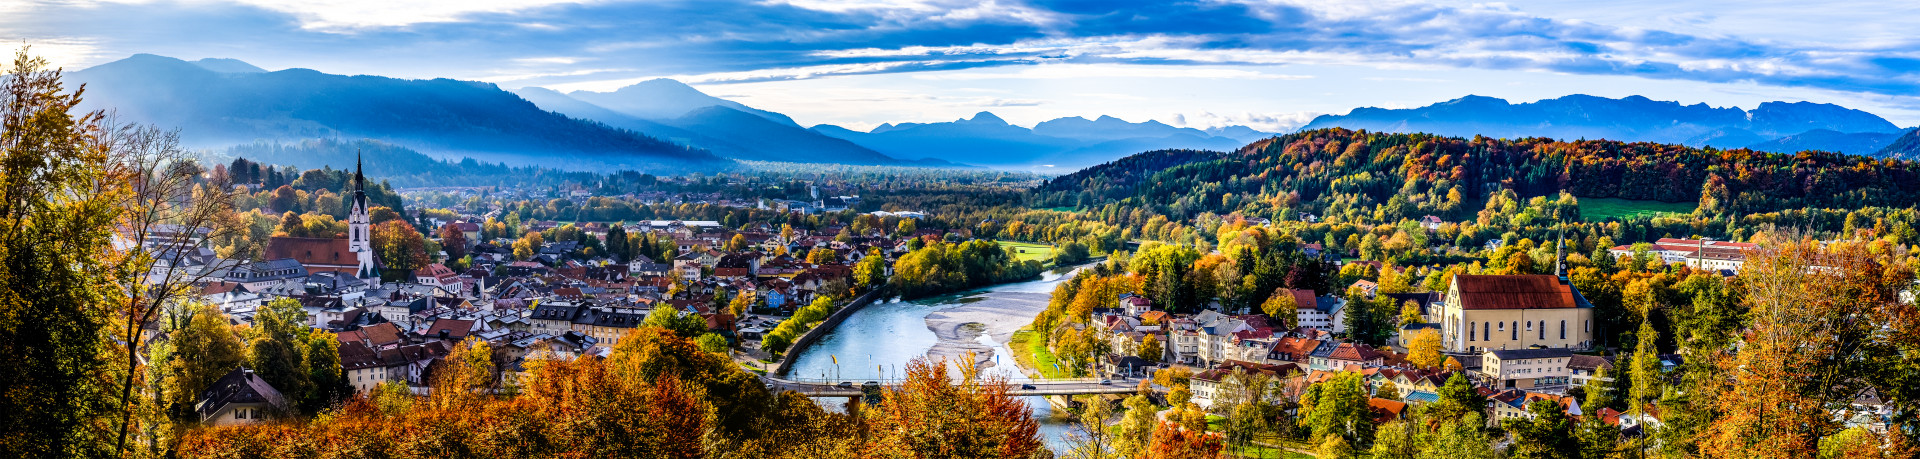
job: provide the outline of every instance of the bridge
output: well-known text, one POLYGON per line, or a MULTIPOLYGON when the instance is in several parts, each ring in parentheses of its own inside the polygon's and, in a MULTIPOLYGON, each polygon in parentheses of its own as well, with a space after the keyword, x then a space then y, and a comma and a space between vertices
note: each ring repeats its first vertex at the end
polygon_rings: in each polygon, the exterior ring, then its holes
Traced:
MULTIPOLYGON (((1137 391, 1138 380, 1122 379, 1112 379, 1110 384, 1102 384, 1102 379, 1090 378, 1076 379, 1059 379, 1018 382, 1008 382, 1010 396, 1060 396, 1106 394, 1130 394, 1137 391)), ((796 378, 788 379, 763 376, 763 380, 775 390, 790 391, 812 397, 858 397, 864 395, 863 386, 870 382, 877 383, 884 389, 895 389, 903 381, 886 379, 876 380, 841 380, 796 378)))

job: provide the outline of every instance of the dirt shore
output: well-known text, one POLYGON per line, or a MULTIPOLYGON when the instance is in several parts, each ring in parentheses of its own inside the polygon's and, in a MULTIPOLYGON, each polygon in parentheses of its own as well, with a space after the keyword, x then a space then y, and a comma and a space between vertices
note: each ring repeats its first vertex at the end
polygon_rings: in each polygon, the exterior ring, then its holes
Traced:
POLYGON ((962 306, 930 313, 925 319, 928 328, 935 333, 939 341, 926 353, 930 358, 958 361, 972 353, 979 370, 992 368, 996 345, 1003 346, 1011 340, 1014 333, 1031 322, 1036 315, 1045 310, 1049 299, 1049 294, 1025 292, 992 292, 966 297, 962 306))

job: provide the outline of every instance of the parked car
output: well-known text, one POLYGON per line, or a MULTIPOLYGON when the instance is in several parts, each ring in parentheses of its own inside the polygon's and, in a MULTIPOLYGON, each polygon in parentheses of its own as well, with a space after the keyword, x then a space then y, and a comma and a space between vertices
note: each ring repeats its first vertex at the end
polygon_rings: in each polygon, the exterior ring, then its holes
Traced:
POLYGON ((1099 384, 1104 386, 1108 386, 1112 385, 1112 381, 1110 380, 1104 379, 1099 382, 1099 384))
POLYGON ((1032 384, 1022 384, 1020 387, 1021 390, 1035 390, 1038 388, 1032 384))

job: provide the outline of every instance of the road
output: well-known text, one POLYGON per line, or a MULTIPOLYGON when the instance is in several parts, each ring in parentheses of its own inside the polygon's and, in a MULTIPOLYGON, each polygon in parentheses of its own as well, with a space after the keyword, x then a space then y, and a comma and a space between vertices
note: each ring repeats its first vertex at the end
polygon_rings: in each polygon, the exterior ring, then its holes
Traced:
MULTIPOLYGON (((1088 395, 1092 394, 1127 394, 1136 392, 1138 381, 1124 380, 1112 380, 1112 384, 1104 385, 1095 379, 1071 379, 1069 380, 1048 380, 1019 383, 1009 383, 1010 387, 1009 394, 1017 396, 1088 395)), ((863 395, 861 385, 866 381, 837 381, 786 379, 770 377, 761 377, 776 390, 793 391, 807 396, 824 397, 854 397, 863 395), (840 386, 842 382, 851 383, 846 386, 840 386)), ((883 387, 893 387, 898 381, 881 381, 883 387)))

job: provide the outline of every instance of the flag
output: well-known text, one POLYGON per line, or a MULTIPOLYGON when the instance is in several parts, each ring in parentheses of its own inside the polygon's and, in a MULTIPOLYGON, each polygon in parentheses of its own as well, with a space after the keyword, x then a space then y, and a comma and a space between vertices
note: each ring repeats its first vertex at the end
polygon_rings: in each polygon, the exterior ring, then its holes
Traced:
POLYGON ((831 355, 830 353, 830 358, 833 364, 837 365, 837 355, 831 355))

